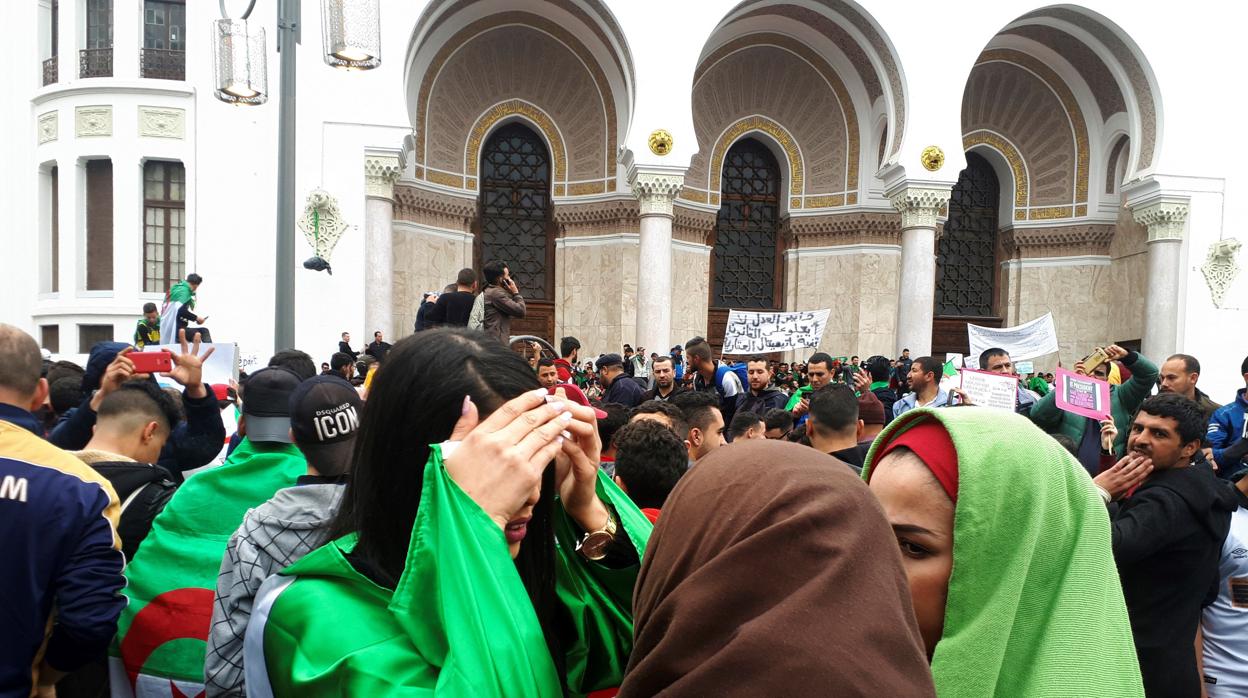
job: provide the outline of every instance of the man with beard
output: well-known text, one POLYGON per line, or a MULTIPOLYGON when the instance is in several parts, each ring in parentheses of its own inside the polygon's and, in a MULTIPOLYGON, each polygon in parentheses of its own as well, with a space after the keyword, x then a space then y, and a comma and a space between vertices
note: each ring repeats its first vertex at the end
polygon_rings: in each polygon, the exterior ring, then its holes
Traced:
POLYGON ((747 392, 741 395, 738 402, 736 413, 751 412, 761 417, 771 409, 784 407, 789 398, 783 391, 771 385, 772 373, 766 359, 761 356, 752 356, 747 361, 747 379, 749 384, 747 392))
POLYGON ((674 363, 671 357, 659 355, 654 359, 652 377, 654 388, 645 392, 643 396, 643 401, 654 400, 667 401, 686 390, 677 383, 674 363))
POLYGON ((1204 604, 1216 598, 1219 578, 1219 557, 1237 502, 1232 490, 1218 481, 1208 465, 1192 465, 1192 457, 1199 451, 1205 424, 1199 405, 1177 394, 1162 394, 1143 401, 1131 425, 1126 456, 1113 467, 1094 479, 1110 509, 1113 551, 1129 615, 1146 694, 1160 696, 1197 696, 1201 694, 1194 643, 1204 604), (1142 480, 1129 498, 1116 501, 1142 480))

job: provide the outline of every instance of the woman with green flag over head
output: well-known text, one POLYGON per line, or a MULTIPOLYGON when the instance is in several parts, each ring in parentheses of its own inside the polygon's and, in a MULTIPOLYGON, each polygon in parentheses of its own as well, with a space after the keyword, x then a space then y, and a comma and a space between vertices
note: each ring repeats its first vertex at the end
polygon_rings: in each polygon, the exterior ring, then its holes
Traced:
POLYGON ((373 382, 354 453, 351 479, 335 527, 336 538, 264 584, 259 592, 246 633, 244 660, 248 695, 305 696, 329 695, 562 696, 618 686, 632 643, 631 595, 650 528, 648 520, 598 468, 600 453, 594 410, 546 394, 524 360, 479 331, 446 329, 416 334, 395 344, 373 382))
POLYGON ((900 547, 919 627, 929 655, 937 693, 942 698, 992 696, 1144 696, 1127 613, 1111 547, 1111 530, 1105 507, 1087 473, 1058 443, 1021 416, 980 406, 949 409, 922 408, 906 412, 880 433, 867 457, 863 475, 881 503, 900 547))

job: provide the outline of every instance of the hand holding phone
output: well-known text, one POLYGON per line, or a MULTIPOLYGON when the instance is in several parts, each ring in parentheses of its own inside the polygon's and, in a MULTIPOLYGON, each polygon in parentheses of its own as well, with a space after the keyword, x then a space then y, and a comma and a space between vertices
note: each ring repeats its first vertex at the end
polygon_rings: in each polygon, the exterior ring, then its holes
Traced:
POLYGON ((133 365, 135 373, 151 374, 169 372, 172 368, 172 355, 166 351, 156 351, 152 352, 132 352, 127 355, 133 365))

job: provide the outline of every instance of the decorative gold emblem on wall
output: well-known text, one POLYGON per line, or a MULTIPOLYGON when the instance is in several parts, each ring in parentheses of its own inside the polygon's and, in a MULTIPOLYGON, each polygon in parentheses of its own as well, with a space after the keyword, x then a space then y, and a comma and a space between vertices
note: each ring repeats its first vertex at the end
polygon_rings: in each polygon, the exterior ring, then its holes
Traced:
POLYGON ((657 129, 650 134, 648 141, 649 148, 655 155, 664 156, 671 152, 673 145, 673 137, 667 130, 661 129, 657 129))
POLYGON ((929 171, 937 171, 943 167, 945 160, 945 155, 940 147, 933 145, 925 148, 921 153, 920 160, 924 168, 929 171))

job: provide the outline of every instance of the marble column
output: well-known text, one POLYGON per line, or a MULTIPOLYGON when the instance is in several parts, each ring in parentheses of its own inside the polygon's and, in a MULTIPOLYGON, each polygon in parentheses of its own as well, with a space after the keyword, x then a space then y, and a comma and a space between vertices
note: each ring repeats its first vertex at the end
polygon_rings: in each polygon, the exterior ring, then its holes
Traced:
POLYGON ((386 340, 392 342, 397 339, 393 325, 393 272, 394 268, 393 249, 394 185, 402 170, 398 154, 369 153, 365 158, 366 203, 365 216, 365 322, 368 342, 375 330, 381 330, 386 340))
POLYGON ((1141 350, 1143 355, 1158 364, 1177 350, 1179 321, 1179 295, 1182 281, 1180 265, 1183 235, 1189 208, 1187 200, 1175 197, 1157 197, 1131 207, 1134 220, 1147 228, 1148 272, 1145 311, 1145 324, 1141 350))
POLYGON ((630 181, 633 193, 638 198, 640 223, 636 329, 636 342, 650 352, 664 353, 671 346, 672 294, 672 247, 673 201, 683 182, 683 175, 666 172, 633 171, 630 181))
POLYGON ((932 341, 936 268, 935 234, 938 214, 950 199, 951 187, 936 185, 910 185, 890 193, 889 197, 894 207, 901 215, 901 272, 899 291, 895 355, 899 355, 903 349, 909 349, 913 357, 930 355, 932 341))

